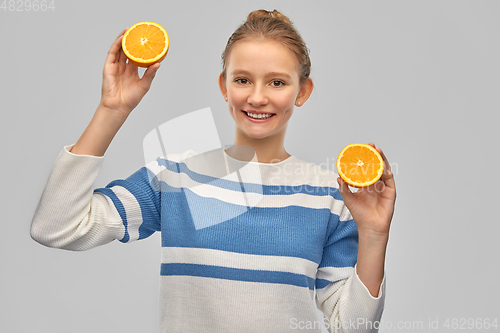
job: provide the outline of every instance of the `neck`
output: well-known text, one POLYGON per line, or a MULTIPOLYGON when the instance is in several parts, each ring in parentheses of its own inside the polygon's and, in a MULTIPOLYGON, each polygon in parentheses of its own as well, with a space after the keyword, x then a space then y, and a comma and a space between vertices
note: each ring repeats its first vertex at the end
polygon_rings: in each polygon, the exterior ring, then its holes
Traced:
POLYGON ((244 158, 238 158, 241 153, 239 153, 238 146, 244 146, 252 148, 255 152, 258 162, 263 163, 276 163, 286 159, 291 156, 286 151, 284 147, 284 135, 278 135, 261 139, 257 139, 242 135, 238 135, 237 131, 233 146, 225 151, 232 157, 240 160, 244 158))

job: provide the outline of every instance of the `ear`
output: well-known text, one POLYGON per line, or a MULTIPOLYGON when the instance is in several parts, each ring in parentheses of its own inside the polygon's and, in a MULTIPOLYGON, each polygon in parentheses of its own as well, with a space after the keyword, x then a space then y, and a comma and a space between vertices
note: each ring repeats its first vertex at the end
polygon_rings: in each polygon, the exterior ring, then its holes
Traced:
POLYGON ((302 85, 297 96, 295 103, 295 105, 299 107, 301 106, 307 101, 311 94, 313 90, 314 86, 313 82, 311 78, 308 78, 302 85))
POLYGON ((227 89, 225 80, 223 76, 222 72, 221 72, 218 79, 219 87, 222 94, 225 99, 227 95, 227 89))

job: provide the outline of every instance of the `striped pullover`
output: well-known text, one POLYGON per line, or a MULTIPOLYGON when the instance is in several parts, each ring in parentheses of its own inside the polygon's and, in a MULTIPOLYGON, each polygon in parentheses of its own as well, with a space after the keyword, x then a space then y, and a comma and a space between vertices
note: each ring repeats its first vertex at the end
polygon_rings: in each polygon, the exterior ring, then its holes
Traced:
POLYGON ((159 314, 161 332, 254 332, 258 333, 301 332, 320 332, 323 324, 331 332, 376 332, 383 311, 385 292, 385 276, 377 297, 372 296, 356 274, 358 239, 357 227, 341 198, 334 173, 293 156, 277 163, 244 162, 231 157, 222 149, 200 154, 191 151, 159 158, 147 164, 126 179, 112 181, 104 188, 92 188, 103 162, 103 157, 72 154, 71 145, 64 147, 55 162, 35 213, 31 227, 31 237, 42 245, 69 250, 85 250, 116 240, 126 243, 147 238, 157 231, 161 232, 161 252, 159 314), (318 320, 316 306, 324 313, 324 320, 318 320))

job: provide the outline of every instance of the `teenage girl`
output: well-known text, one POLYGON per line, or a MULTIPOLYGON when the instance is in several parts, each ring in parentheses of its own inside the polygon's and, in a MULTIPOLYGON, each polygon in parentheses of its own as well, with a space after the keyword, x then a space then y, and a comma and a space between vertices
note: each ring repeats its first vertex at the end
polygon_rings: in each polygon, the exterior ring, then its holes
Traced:
POLYGON ((162 235, 162 257, 160 283, 160 324, 162 332, 287 332, 296 330, 321 331, 313 300, 325 316, 324 325, 331 331, 375 332, 382 314, 385 294, 384 261, 396 195, 395 183, 387 160, 380 148, 376 148, 385 161, 385 173, 376 184, 353 193, 341 178, 289 154, 284 147, 285 130, 295 108, 304 105, 313 90, 313 83, 309 75, 311 65, 306 45, 287 17, 277 11, 258 10, 249 14, 247 20, 232 34, 222 55, 223 67, 218 81, 222 95, 235 122, 235 145, 221 153, 235 165, 253 165, 259 174, 259 183, 253 183, 251 175, 241 182, 217 178, 211 173, 208 161, 186 152, 173 159, 157 158, 126 179, 113 181, 106 188, 92 189, 93 184, 101 166, 104 153, 121 126, 149 89, 161 64, 151 65, 140 79, 137 67, 128 61, 121 48, 122 32, 110 48, 103 71, 102 97, 93 119, 76 143, 65 147, 57 158, 32 222, 31 233, 33 239, 47 246, 73 250, 85 250, 117 239, 124 243, 145 238, 159 230, 162 235), (258 160, 251 163, 240 161, 237 147, 252 147, 258 160), (251 207, 240 198, 242 186, 247 199, 257 195, 260 199, 251 207), (220 221, 200 227, 195 220, 199 218, 220 221), (152 186, 154 181, 165 187, 152 186))

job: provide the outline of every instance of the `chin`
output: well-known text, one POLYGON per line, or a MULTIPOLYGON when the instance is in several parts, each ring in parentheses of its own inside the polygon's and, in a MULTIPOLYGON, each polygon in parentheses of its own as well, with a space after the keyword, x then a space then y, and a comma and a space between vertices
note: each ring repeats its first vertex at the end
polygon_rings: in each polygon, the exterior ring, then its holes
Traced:
POLYGON ((256 140, 260 140, 268 138, 270 135, 267 133, 245 133, 245 134, 248 138, 256 140))

